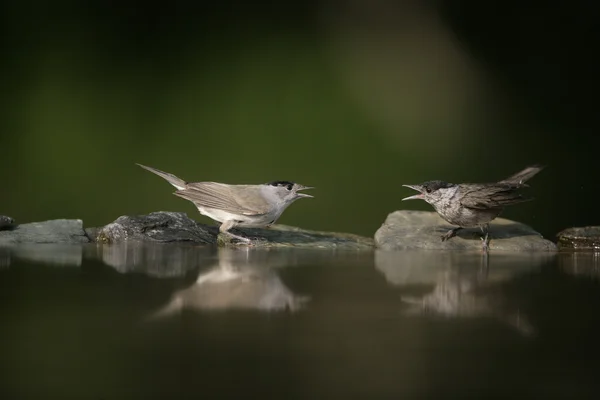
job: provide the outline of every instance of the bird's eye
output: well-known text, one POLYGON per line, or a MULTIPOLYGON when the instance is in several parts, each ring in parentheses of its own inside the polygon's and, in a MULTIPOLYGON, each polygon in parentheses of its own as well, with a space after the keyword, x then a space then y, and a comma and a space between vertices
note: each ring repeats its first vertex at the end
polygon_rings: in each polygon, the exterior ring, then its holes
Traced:
POLYGON ((287 190, 290 191, 292 190, 293 185, 292 184, 288 184, 287 186, 287 190))
POLYGON ((431 193, 431 188, 427 187, 425 189, 427 193, 431 193))

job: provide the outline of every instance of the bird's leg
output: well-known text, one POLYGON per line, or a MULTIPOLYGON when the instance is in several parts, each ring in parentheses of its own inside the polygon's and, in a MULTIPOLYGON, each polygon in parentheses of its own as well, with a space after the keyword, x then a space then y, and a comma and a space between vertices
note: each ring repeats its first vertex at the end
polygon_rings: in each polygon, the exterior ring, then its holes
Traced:
POLYGON ((485 225, 480 226, 483 236, 482 235, 481 239, 483 242, 483 248, 482 246, 483 251, 487 253, 489 249, 489 244, 490 240, 489 233, 489 224, 485 224, 485 225))
POLYGON ((444 241, 448 240, 456 235, 459 231, 463 229, 462 227, 457 227, 450 230, 445 234, 441 236, 442 241, 444 241))
POLYGON ((235 226, 235 221, 233 220, 228 220, 223 222, 219 228, 219 231, 222 233, 246 243, 250 243, 252 241, 248 238, 244 237, 231 233, 229 230, 235 226))

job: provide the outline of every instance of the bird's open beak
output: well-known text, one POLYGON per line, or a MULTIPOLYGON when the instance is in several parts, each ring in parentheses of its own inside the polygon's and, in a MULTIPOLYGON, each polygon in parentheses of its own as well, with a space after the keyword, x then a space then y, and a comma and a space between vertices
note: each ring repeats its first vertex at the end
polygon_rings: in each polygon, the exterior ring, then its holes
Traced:
POLYGON ((308 194, 302 193, 297 193, 302 190, 314 189, 314 187, 299 186, 296 190, 296 195, 297 197, 306 198, 313 198, 314 196, 308 194))
POLYGON ((410 188, 419 192, 421 193, 415 195, 403 198, 402 201, 408 200, 419 199, 424 199, 424 196, 422 192, 422 187, 419 185, 402 185, 402 186, 410 188))

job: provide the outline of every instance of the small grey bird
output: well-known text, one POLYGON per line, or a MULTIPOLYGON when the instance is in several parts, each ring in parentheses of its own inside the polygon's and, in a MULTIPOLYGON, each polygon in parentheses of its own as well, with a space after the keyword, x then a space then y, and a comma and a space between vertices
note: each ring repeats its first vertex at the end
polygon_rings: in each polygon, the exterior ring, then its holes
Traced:
POLYGON ((518 191, 523 187, 529 186, 524 183, 542 170, 543 166, 536 165, 528 167, 504 180, 494 183, 469 183, 455 184, 437 180, 425 182, 418 185, 402 185, 420 192, 419 194, 407 197, 401 200, 421 199, 431 204, 440 216, 448 222, 459 227, 450 230, 441 237, 443 242, 455 236, 459 230, 469 227, 479 227, 484 235, 482 238, 484 251, 488 249, 489 241, 489 223, 501 213, 504 207, 526 201, 532 200, 532 198, 525 197, 518 191))
POLYGON ((201 214, 221 223, 219 231, 244 242, 249 242, 249 238, 241 237, 228 231, 235 227, 267 227, 274 223, 288 206, 298 199, 303 198, 312 198, 313 196, 298 192, 313 188, 287 181, 275 181, 268 183, 256 185, 234 185, 212 182, 187 182, 171 174, 141 164, 137 165, 165 179, 178 190, 174 194, 192 202, 198 209, 201 214))

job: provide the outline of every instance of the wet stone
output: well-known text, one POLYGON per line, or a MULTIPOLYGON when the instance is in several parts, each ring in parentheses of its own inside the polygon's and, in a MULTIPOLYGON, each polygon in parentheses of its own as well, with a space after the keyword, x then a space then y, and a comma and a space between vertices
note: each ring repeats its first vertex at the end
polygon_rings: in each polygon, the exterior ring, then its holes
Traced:
POLYGON ((72 244, 87 243, 90 241, 83 228, 83 224, 82 220, 57 219, 48 221, 20 224, 9 230, 0 230, 0 245, 44 243, 51 243, 72 244))
MULTIPOLYGON (((370 250, 374 248, 374 243, 373 239, 349 233, 330 232, 307 230, 285 225, 273 225, 269 228, 265 229, 257 228, 235 229, 235 233, 250 239, 249 245, 253 247, 280 248, 332 249, 355 250, 370 250)), ((241 246, 248 245, 241 242, 239 242, 226 235, 220 234, 218 240, 219 245, 226 246, 241 246)))
POLYGON ((134 216, 122 216, 113 222, 101 228, 88 228, 87 232, 95 241, 103 243, 118 243, 126 241, 157 242, 188 242, 200 244, 216 244, 229 247, 280 248, 337 249, 359 250, 374 249, 374 239, 346 233, 312 231, 284 225, 273 225, 268 228, 236 228, 231 230, 232 233, 249 239, 249 243, 240 241, 225 234, 220 234, 216 225, 206 225, 199 223, 188 217, 185 213, 169 212, 157 212, 146 215, 134 216))
POLYGON ((113 222, 99 229, 95 228, 89 228, 88 232, 94 236, 94 241, 102 243, 117 243, 127 241, 172 242, 189 242, 203 244, 212 244, 216 243, 216 239, 217 231, 216 227, 209 227, 198 223, 188 217, 185 213, 171 212, 155 212, 146 215, 130 216, 122 216, 118 218, 113 222))
POLYGON ((14 227, 14 223, 15 223, 14 219, 10 217, 2 215, 0 215, 0 230, 10 229, 14 227))
MULTIPOLYGON (((385 222, 377 231, 375 235, 375 243, 378 248, 386 250, 420 249, 429 250, 473 250, 482 251, 481 231, 477 228, 470 228, 459 231, 455 237, 445 241, 441 241, 441 236, 454 227, 441 218, 437 213, 425 211, 400 210, 389 214, 385 222)), ((526 251, 557 251, 556 245, 528 226, 518 222, 502 218, 497 218, 490 223, 490 251, 507 251, 511 252, 526 251)))
POLYGON ((600 226, 588 226, 584 227, 574 227, 563 230, 557 234, 558 242, 558 248, 563 249, 590 250, 600 250, 600 226))

